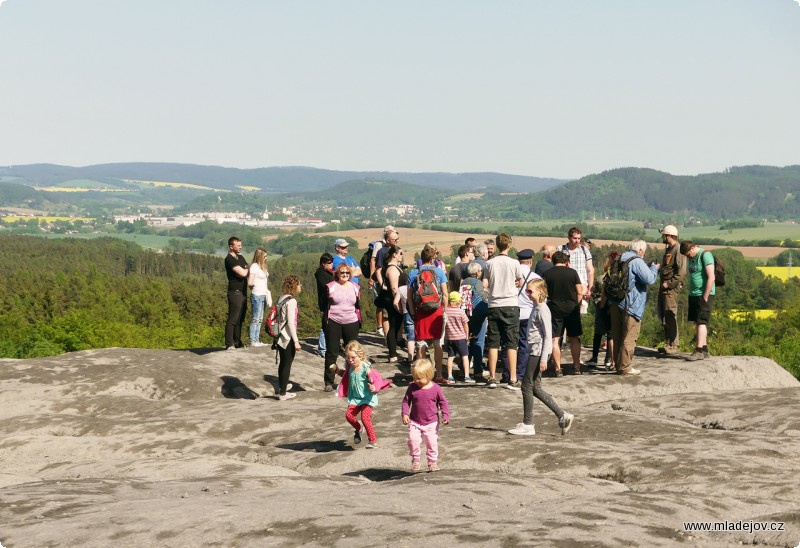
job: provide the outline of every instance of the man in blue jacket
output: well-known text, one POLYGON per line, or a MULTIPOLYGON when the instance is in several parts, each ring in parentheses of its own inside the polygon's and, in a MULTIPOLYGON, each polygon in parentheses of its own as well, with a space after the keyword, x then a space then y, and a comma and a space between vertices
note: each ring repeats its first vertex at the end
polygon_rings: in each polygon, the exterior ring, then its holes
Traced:
POLYGON ((609 299, 612 305, 610 309, 612 338, 614 343, 615 362, 617 374, 622 375, 639 375, 640 371, 632 367, 633 356, 639 334, 647 296, 647 285, 655 283, 660 264, 654 263, 649 266, 643 259, 647 246, 646 242, 640 239, 636 239, 629 244, 629 251, 625 252, 618 260, 623 263, 632 258, 628 265, 628 292, 624 299, 619 302, 609 299))

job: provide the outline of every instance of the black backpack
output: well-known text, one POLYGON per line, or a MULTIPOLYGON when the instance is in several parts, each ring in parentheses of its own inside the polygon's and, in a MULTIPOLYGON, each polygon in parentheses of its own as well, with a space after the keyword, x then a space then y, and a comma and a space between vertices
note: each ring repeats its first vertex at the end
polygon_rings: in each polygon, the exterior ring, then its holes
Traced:
POLYGON ((368 248, 362 256, 359 262, 359 266, 361 270, 362 276, 365 278, 369 278, 371 273, 370 269, 371 267, 371 258, 372 258, 374 249, 376 244, 383 243, 380 241, 373 241, 368 244, 368 248))
MULTIPOLYGON (((726 272, 724 264, 720 260, 720 259, 712 254, 712 258, 714 259, 714 269, 715 281, 714 283, 716 287, 725 287, 725 282, 726 272)), ((707 253, 712 253, 709 251, 704 251, 703 256, 707 253)), ((701 268, 704 261, 701 260, 701 268)))
POLYGON ((604 279, 604 290, 607 297, 613 301, 620 302, 625 299, 629 291, 629 263, 638 257, 633 256, 624 261, 620 258, 612 263, 609 270, 604 279))

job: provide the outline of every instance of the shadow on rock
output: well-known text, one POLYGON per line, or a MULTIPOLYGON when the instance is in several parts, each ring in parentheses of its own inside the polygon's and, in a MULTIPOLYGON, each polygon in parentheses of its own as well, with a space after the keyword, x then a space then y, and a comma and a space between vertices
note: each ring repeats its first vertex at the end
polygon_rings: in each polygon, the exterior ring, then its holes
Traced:
POLYGON ((364 470, 349 472, 342 475, 352 477, 363 477, 374 482, 380 482, 406 478, 407 477, 416 475, 415 473, 405 470, 378 468, 370 468, 364 470))
POLYGON ((320 453, 325 453, 337 451, 354 451, 354 448, 342 440, 335 441, 323 440, 315 441, 294 443, 280 444, 275 447, 279 448, 302 452, 309 451, 320 453))
POLYGON ((221 378, 223 382, 221 389, 221 393, 225 398, 236 399, 257 399, 259 395, 240 381, 237 377, 229 376, 222 376, 221 378))

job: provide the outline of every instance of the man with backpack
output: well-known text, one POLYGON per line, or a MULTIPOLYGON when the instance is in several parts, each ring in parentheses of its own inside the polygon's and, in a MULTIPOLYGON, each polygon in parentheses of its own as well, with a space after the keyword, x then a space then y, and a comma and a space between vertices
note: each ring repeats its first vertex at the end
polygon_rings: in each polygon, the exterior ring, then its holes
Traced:
POLYGON ((688 320, 696 323, 696 349, 686 359, 690 361, 702 360, 710 356, 707 344, 708 329, 716 287, 715 259, 711 252, 704 250, 689 239, 680 243, 680 253, 687 258, 687 269, 689 281, 688 320))
MULTIPOLYGON (((383 240, 376 241, 369 243, 366 251, 359 262, 359 266, 364 276, 368 278, 368 285, 373 291, 374 299, 377 299, 380 290, 383 285, 382 270, 386 253, 389 247, 398 243, 399 239, 399 234, 392 225, 388 225, 384 228, 383 235, 383 240)), ((383 337, 388 327, 388 315, 384 315, 384 309, 376 306, 376 318, 378 327, 377 334, 383 337)))
POLYGON ((443 308, 447 305, 448 288, 446 275, 443 269, 433 265, 438 252, 434 246, 426 244, 421 253, 422 264, 408 273, 408 293, 407 304, 410 315, 414 318, 415 338, 417 345, 417 358, 425 357, 425 345, 434 347, 435 382, 443 382, 442 370, 443 364, 443 356, 441 342, 444 326, 443 308))
POLYGON ((643 258, 647 248, 646 242, 637 238, 629 244, 628 249, 611 267, 606 277, 604 290, 610 304, 611 328, 616 371, 618 375, 629 376, 639 375, 640 371, 632 367, 633 358, 637 340, 639 335, 647 297, 647 286, 655 282, 660 265, 655 263, 648 266, 643 258))

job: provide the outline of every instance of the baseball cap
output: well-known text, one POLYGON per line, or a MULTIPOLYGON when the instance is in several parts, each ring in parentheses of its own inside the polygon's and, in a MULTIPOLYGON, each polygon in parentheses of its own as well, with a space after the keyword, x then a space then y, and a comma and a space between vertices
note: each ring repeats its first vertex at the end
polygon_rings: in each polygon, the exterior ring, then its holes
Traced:
POLYGON ((343 238, 339 238, 335 240, 335 246, 340 247, 348 247, 349 243, 343 238))
POLYGON ((678 237, 678 232, 677 228, 673 225, 668 225, 659 231, 663 235, 670 235, 676 237, 678 237))
POLYGON ((449 302, 453 303, 456 302, 461 302, 461 297, 460 293, 456 291, 453 291, 449 293, 449 302))

